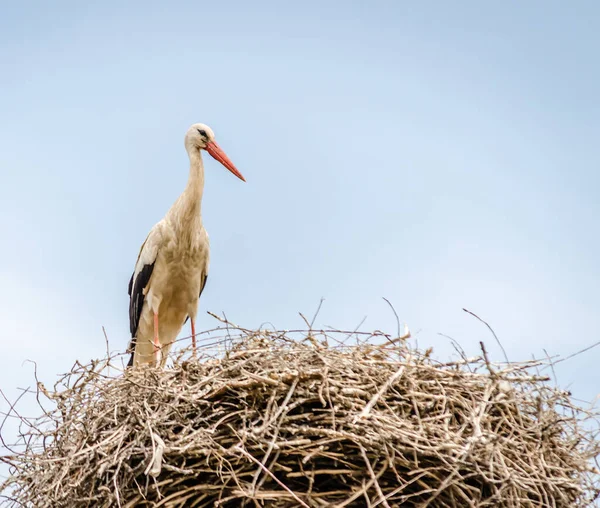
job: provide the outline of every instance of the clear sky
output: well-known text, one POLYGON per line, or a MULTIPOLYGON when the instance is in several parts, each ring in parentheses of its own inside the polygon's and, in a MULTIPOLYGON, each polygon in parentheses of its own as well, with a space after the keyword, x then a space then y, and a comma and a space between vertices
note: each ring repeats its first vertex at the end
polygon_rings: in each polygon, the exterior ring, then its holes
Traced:
MULTIPOLYGON (((388 298, 423 346, 432 346, 441 359, 455 354, 443 334, 454 337, 469 354, 478 354, 478 340, 485 340, 494 359, 503 357, 484 325, 460 310, 465 306, 491 323, 512 360, 573 352, 600 340, 600 122, 599 5, 596 1, 464 2, 339 1, 265 2, 144 2, 13 2, 3 5, 0 19, 0 211, 3 237, 0 261, 1 388, 12 398, 33 381, 29 359, 37 361, 42 378, 49 383, 76 360, 85 361, 104 354, 103 324, 114 350, 125 348, 129 340, 127 285, 141 242, 184 188, 189 167, 182 139, 190 123, 205 122, 248 181, 245 185, 208 158, 203 216, 211 239, 211 268, 198 323, 200 330, 216 323, 202 311, 224 312, 234 321, 253 328, 267 321, 280 328, 300 327, 299 311, 311 315, 322 297, 326 298, 317 324, 353 328, 366 316, 362 329, 396 330, 395 318, 382 297, 388 298)), ((589 401, 600 393, 600 347, 557 366, 558 383, 589 401)))

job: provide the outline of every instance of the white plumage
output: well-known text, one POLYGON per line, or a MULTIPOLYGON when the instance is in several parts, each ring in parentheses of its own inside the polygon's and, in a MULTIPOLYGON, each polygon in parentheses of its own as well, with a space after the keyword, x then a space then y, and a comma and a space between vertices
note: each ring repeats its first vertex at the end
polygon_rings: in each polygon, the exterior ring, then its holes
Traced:
POLYGON ((205 150, 240 179, 246 181, 215 141, 213 131, 205 124, 193 124, 186 133, 185 145, 190 161, 189 178, 185 189, 161 221, 152 228, 141 248, 129 285, 130 305, 129 309, 131 338, 129 350, 132 354, 129 365, 150 364, 164 366, 170 349, 186 320, 190 319, 193 345, 195 353, 195 321, 199 298, 207 279, 209 264, 209 242, 208 235, 202 224, 201 203, 204 186, 204 167, 200 150, 205 150))

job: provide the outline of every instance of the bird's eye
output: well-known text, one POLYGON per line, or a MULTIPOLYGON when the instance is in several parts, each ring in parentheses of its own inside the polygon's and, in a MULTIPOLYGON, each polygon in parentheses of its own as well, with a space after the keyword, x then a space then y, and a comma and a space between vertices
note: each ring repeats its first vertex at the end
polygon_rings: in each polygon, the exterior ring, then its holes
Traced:
POLYGON ((206 137, 207 137, 206 131, 205 130, 197 129, 197 130, 201 136, 206 137))

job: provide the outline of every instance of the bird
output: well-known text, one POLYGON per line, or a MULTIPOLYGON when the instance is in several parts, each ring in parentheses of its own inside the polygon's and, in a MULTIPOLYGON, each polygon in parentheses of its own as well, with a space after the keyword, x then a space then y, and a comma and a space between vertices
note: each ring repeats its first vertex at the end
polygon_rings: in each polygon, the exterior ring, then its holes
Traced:
POLYGON ((184 141, 190 164, 188 181, 184 190, 162 219, 152 227, 140 249, 127 290, 130 298, 129 313, 131 338, 127 352, 131 354, 128 367, 147 365, 164 367, 170 348, 186 322, 190 319, 193 354, 196 355, 196 334, 195 325, 199 300, 207 281, 209 265, 209 237, 202 223, 201 204, 204 187, 204 165, 201 151, 205 151, 243 182, 247 181, 216 142, 213 130, 205 124, 195 123, 187 130, 184 141))

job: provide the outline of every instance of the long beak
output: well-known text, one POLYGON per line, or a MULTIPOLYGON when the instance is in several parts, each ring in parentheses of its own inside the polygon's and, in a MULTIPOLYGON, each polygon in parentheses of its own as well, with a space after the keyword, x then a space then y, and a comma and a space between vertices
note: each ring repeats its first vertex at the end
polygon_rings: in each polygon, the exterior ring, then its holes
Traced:
POLYGON ((232 162, 216 142, 210 141, 206 146, 207 151, 214 159, 218 161, 224 166, 232 173, 240 179, 245 182, 246 181, 242 174, 240 173, 232 162))

